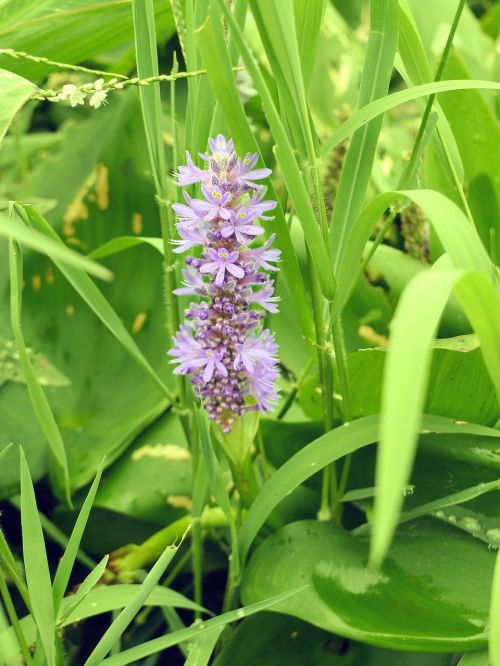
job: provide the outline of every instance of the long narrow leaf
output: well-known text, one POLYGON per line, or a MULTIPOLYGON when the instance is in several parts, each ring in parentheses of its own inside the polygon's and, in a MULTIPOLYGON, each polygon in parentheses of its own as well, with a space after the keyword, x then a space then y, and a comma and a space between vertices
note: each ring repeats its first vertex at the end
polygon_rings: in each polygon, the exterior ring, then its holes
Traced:
MULTIPOLYGON (((196 41, 202 55, 208 77, 223 111, 236 147, 243 154, 251 151, 261 152, 249 125, 236 87, 229 57, 217 13, 212 11, 210 16, 196 33, 196 41)), ((286 286, 296 307, 296 312, 305 338, 309 340, 314 338, 312 317, 305 293, 303 281, 285 217, 280 205, 277 205, 274 225, 277 237, 277 243, 282 253, 282 267, 286 286)), ((269 178, 267 184, 272 199, 278 198, 269 178)))
POLYGON ((335 283, 328 250, 324 242, 319 228, 308 192, 303 180, 294 154, 282 122, 271 95, 252 53, 247 45, 240 29, 223 0, 219 0, 219 5, 224 13, 241 56, 261 97, 263 107, 276 143, 276 155, 281 167, 286 185, 299 219, 304 231, 304 235, 312 257, 317 269, 323 292, 327 298, 332 299, 335 289, 335 283))
POLYGON ((48 666, 55 666, 55 618, 49 569, 42 529, 38 516, 35 494, 29 470, 23 450, 20 449, 21 514, 24 565, 28 589, 34 618, 44 650, 48 666))
POLYGON ((179 543, 168 546, 145 578, 136 595, 127 604, 102 637, 86 661, 84 666, 97 666, 101 664, 103 660, 118 640, 152 592, 161 577, 176 553, 185 535, 184 535, 179 543))
POLYGON ((90 513, 100 481, 104 464, 104 458, 100 465, 95 478, 80 511, 68 543, 57 569, 53 586, 53 593, 55 612, 58 613, 60 605, 66 591, 70 576, 75 562, 82 538, 90 513))
POLYGON ((106 554, 97 565, 87 576, 84 581, 80 584, 76 593, 69 598, 69 602, 66 606, 63 613, 61 613, 57 620, 59 625, 63 624, 67 617, 73 613, 84 600, 99 581, 103 575, 109 558, 106 554))
POLYGON ((14 219, 10 219, 5 215, 0 212, 0 236, 11 238, 25 246, 59 260, 68 265, 77 267, 104 280, 111 280, 113 276, 109 270, 90 259, 81 255, 67 247, 63 243, 59 243, 32 229, 24 225, 18 220, 14 219))
POLYGON ((267 609, 302 591, 306 587, 301 587, 239 609, 225 613, 217 617, 208 620, 199 625, 194 625, 159 638, 146 642, 141 645, 125 651, 102 662, 105 666, 122 666, 147 656, 161 651, 185 641, 200 637, 206 632, 212 631, 232 622, 240 620, 253 614, 267 609))
POLYGON ((384 375, 380 440, 376 470, 376 489, 370 559, 373 566, 379 567, 389 547, 403 500, 402 489, 408 482, 415 453, 431 359, 431 344, 444 308, 454 290, 480 341, 485 363, 496 389, 500 402, 500 348, 498 344, 500 337, 500 296, 483 274, 472 271, 433 271, 419 275, 411 281, 402 295, 393 321, 384 375))
POLYGON ((40 385, 27 350, 21 328, 22 286, 22 278, 23 272, 21 247, 14 241, 10 239, 9 244, 10 278, 11 282, 11 324, 15 339, 33 410, 42 431, 53 455, 58 464, 63 477, 67 501, 70 503, 71 487, 67 459, 63 440, 47 399, 40 385))
POLYGON ((420 84, 388 95, 371 103, 367 104, 356 111, 333 132, 329 139, 322 145, 321 154, 326 157, 333 149, 366 124, 380 115, 400 105, 432 94, 450 92, 458 90, 474 90, 478 89, 489 90, 500 90, 500 83, 493 81, 463 79, 465 80, 449 80, 420 84))
MULTIPOLYGON (((347 236, 361 209, 371 174, 378 139, 382 122, 382 118, 376 118, 365 125, 354 134, 345 159, 340 179, 331 222, 330 231, 331 250, 335 267, 344 250, 347 236)), ((370 0, 370 33, 367 45, 361 83, 359 102, 360 107, 386 95, 391 77, 397 42, 398 0, 370 0)))

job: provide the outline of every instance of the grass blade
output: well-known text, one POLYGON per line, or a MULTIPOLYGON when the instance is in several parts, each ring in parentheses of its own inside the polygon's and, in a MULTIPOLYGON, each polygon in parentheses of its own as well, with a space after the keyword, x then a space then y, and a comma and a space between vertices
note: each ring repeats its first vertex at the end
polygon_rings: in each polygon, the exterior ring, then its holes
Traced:
POLYGON ((305 238, 318 273, 323 293, 328 299, 332 299, 335 289, 335 284, 328 250, 323 240, 311 202, 311 198, 302 178, 295 156, 279 114, 276 108, 272 97, 252 53, 247 45, 240 29, 223 0, 218 0, 220 6, 230 27, 232 35, 247 69, 252 77, 253 83, 260 95, 264 111, 276 143, 276 155, 281 168, 286 185, 304 232, 305 238))
POLYGON ((52 594, 50 575, 42 529, 39 519, 34 491, 29 470, 23 450, 20 449, 21 514, 23 545, 23 556, 27 583, 33 615, 44 650, 48 666, 55 666, 55 617, 52 594))
POLYGON ((96 258, 101 258, 110 256, 141 244, 148 244, 154 248, 163 255, 163 240, 159 238, 130 236, 122 236, 111 239, 94 250, 89 255, 89 257, 96 258))
POLYGON ((373 529, 370 553, 371 566, 380 566, 390 545, 403 500, 402 488, 407 484, 415 454, 432 353, 431 344, 444 308, 454 290, 480 341, 485 363, 496 389, 500 402, 500 349, 498 345, 500 337, 500 297, 483 274, 472 271, 440 271, 432 270, 415 277, 404 291, 392 322, 392 328, 384 374, 380 439, 376 469, 376 492, 373 516, 373 529))
POLYGON ((185 666, 207 666, 216 644, 222 632, 224 627, 220 627, 207 633, 206 634, 194 642, 190 649, 185 662, 185 666))
POLYGON ((86 257, 81 255, 67 247, 63 243, 59 243, 32 229, 22 224, 20 224, 18 220, 10 219, 5 215, 0 212, 0 236, 11 238, 25 246, 56 259, 68 265, 80 268, 88 273, 105 280, 110 280, 114 277, 109 270, 86 257))
POLYGON ((461 90, 474 90, 478 89, 489 90, 500 90, 500 83, 493 81, 463 79, 465 80, 448 80, 430 83, 424 83, 393 93, 367 104, 356 111, 344 122, 337 128, 321 148, 321 156, 326 157, 337 146, 352 134, 380 115, 402 104, 435 94, 461 90))
MULTIPOLYGON (((336 267, 345 247, 347 236, 360 212, 371 174, 377 144, 382 122, 380 117, 366 124, 354 134, 346 156, 340 179, 330 226, 330 239, 332 256, 336 267)), ((397 0, 370 0, 370 33, 367 45, 360 89, 359 106, 362 107, 378 98, 385 96, 389 86, 397 44, 398 4, 397 0)))
POLYGON ((448 254, 455 269, 475 268, 489 276, 493 275, 493 267, 488 255, 475 229, 458 206, 439 192, 428 190, 409 190, 398 192, 388 192, 378 195, 371 200, 358 217, 351 231, 347 236, 345 249, 339 260, 337 271, 337 292, 332 311, 333 322, 341 312, 351 293, 363 269, 360 260, 374 226, 389 206, 406 197, 418 204, 425 212, 447 254, 448 254))
POLYGON ((71 502, 71 495, 70 480, 65 447, 58 427, 44 392, 40 385, 27 350, 21 328, 22 286, 22 277, 23 273, 21 248, 15 241, 9 240, 9 254, 11 289, 10 297, 11 305, 11 324, 15 339, 33 410, 46 440, 63 476, 66 498, 69 505, 71 502))
POLYGON ((76 522, 66 548, 58 566, 54 580, 53 589, 54 606, 56 615, 59 611, 60 605, 66 591, 70 576, 77 556, 81 541, 90 513, 100 481, 105 460, 104 462, 104 458, 100 465, 95 478, 80 511, 76 522))
MULTIPOLYGON (((216 12, 212 12, 210 16, 196 33, 196 39, 209 79, 229 127, 237 150, 244 154, 249 151, 261 152, 248 123, 243 106, 237 91, 222 28, 216 12)), ((299 266, 283 211, 279 203, 274 212, 277 243, 282 252, 282 268, 287 288, 296 306, 297 315, 305 338, 309 340, 314 338, 312 319, 299 266)), ((266 181, 272 199, 278 200, 270 179, 266 181)))
POLYGON ((105 555, 97 565, 87 576, 78 588, 77 592, 69 597, 69 603, 64 607, 64 612, 60 614, 57 620, 58 625, 62 625, 67 618, 73 613, 84 600, 102 577, 106 568, 109 559, 109 555, 105 555))
POLYGON ((159 638, 146 642, 141 645, 125 651, 102 662, 105 666, 122 666, 147 656, 161 651, 185 641, 200 637, 206 632, 215 630, 229 623, 242 619, 260 611, 265 610, 302 591, 306 587, 301 587, 256 603, 223 614, 217 617, 204 621, 202 625, 194 625, 159 638))
POLYGON ((123 633, 152 592, 177 551, 186 534, 186 532, 178 544, 173 544, 167 547, 163 553, 147 575, 135 596, 129 601, 125 607, 107 630, 86 661, 84 666, 97 666, 101 664, 106 656, 123 633))

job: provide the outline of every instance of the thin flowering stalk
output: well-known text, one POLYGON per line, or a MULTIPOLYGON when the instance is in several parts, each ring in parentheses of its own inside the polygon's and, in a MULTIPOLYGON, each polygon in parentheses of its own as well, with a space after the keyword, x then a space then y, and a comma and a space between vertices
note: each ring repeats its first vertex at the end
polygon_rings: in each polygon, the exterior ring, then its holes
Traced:
MULTIPOLYGON (((160 82, 171 82, 180 79, 195 77, 205 75, 207 70, 199 70, 191 72, 179 72, 171 75, 163 74, 142 78, 136 77, 117 80, 117 76, 110 73, 99 72, 99 70, 89 70, 93 73, 100 73, 107 76, 111 76, 110 80, 104 82, 100 90, 109 91, 121 90, 131 86, 147 86, 153 83, 160 82)), ((46 99, 53 101, 60 101, 60 95, 63 94, 63 90, 40 89, 29 98, 42 101, 46 99)), ((77 90, 86 94, 92 94, 99 90, 95 86, 95 82, 90 82, 77 87, 77 90)), ((242 67, 232 67, 233 71, 237 72, 243 69, 242 67)))
POLYGON ((186 256, 183 286, 177 289, 176 294, 199 296, 202 301, 191 303, 185 313, 186 319, 175 336, 173 346, 168 353, 176 364, 175 373, 190 375, 197 396, 201 398, 210 418, 226 433, 230 432, 236 419, 249 411, 267 412, 274 408, 278 399, 276 384, 278 373, 277 346, 271 332, 260 325, 264 312, 278 312, 273 280, 263 271, 276 272, 281 251, 270 248, 274 235, 261 246, 251 247, 255 239, 264 234, 264 229, 257 221, 273 219, 265 214, 275 207, 276 201, 264 201, 265 189, 255 182, 270 175, 270 169, 255 169, 256 155, 247 154, 242 159, 235 154, 232 140, 219 135, 214 139, 209 139, 210 153, 200 155, 206 163, 206 169, 197 168, 188 152, 187 164, 180 166, 176 175, 178 184, 185 187, 200 182, 203 199, 193 198, 183 191, 185 202, 171 205, 178 218, 177 226, 180 238, 174 253, 199 247, 197 254, 186 256))

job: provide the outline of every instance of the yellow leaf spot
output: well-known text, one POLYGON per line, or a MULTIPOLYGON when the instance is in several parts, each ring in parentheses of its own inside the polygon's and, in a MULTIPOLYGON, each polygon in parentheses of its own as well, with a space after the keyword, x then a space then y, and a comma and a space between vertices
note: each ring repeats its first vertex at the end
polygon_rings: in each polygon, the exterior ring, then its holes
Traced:
POLYGON ((66 314, 70 316, 74 314, 75 310, 74 306, 70 304, 66 306, 65 310, 66 314))
POLYGON ((135 212, 132 216, 132 230, 134 234, 141 234, 143 230, 143 219, 141 214, 137 212, 135 212))
POLYGON ((32 276, 32 280, 31 281, 33 290, 38 293, 41 289, 41 276, 38 274, 36 274, 32 276))
POLYGON ((186 461, 191 459, 191 455, 188 449, 176 444, 146 444, 132 453, 131 459, 135 461, 141 460, 144 457, 157 458, 161 458, 168 461, 186 461))
POLYGON ((388 343, 388 339, 387 337, 376 332, 372 327, 365 325, 361 325, 358 330, 359 335, 371 343, 376 344, 374 345, 385 347, 388 343))
POLYGON ((131 329, 134 334, 137 334, 142 328, 147 318, 147 314, 145 313, 139 313, 135 318, 133 323, 131 329))
POLYGON ((55 282, 55 278, 52 264, 48 264, 50 265, 47 267, 45 276, 47 284, 52 284, 55 282))
POLYGON ((97 174, 95 188, 97 199, 97 206, 102 210, 106 210, 109 205, 109 178, 108 180, 109 169, 101 162, 96 165, 97 174))
POLYGON ((192 501, 189 496, 177 495, 168 495, 165 502, 174 508, 183 508, 189 511, 192 507, 192 501))

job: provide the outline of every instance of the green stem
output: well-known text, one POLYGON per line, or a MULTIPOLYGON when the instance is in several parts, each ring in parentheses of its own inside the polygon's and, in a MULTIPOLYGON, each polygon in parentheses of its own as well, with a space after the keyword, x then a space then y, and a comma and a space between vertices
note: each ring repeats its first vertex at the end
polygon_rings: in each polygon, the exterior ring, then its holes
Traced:
POLYGON ((5 608, 14 632, 19 645, 20 650, 27 666, 31 666, 33 663, 32 657, 28 647, 13 603, 4 577, 0 572, 0 593, 5 606, 5 608))
MULTIPOLYGON (((8 545, 2 530, 0 528, 0 563, 3 564, 3 568, 10 577, 15 585, 29 612, 32 613, 28 590, 18 571, 17 566, 11 551, 8 545)), ((0 567, 0 574, 1 576, 2 567, 0 567)))
MULTIPOLYGON (((112 557, 111 568, 118 573, 118 577, 125 577, 127 573, 133 572, 143 568, 156 561, 166 547, 174 543, 177 538, 184 533, 188 526, 196 520, 192 516, 188 515, 179 519, 156 533, 140 545, 129 546, 119 550, 112 557)), ((229 524, 222 510, 217 508, 206 508, 199 520, 201 529, 220 527, 225 527, 229 524)))

